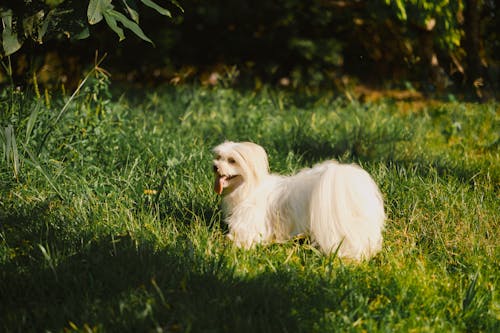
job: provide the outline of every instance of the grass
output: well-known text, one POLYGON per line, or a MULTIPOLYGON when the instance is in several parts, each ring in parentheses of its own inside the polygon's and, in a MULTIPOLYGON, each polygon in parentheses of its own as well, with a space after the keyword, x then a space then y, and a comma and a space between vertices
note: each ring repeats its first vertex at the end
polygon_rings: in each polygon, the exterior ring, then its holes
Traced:
POLYGON ((10 104, 19 144, 20 165, 16 180, 11 162, 0 164, 0 331, 9 332, 150 332, 236 332, 415 331, 419 332, 472 331, 497 332, 500 328, 499 270, 500 207, 499 106, 495 103, 481 105, 453 103, 414 107, 389 101, 365 104, 326 94, 306 96, 268 89, 257 92, 189 87, 171 88, 139 94, 130 92, 115 100, 102 91, 102 82, 98 82, 73 101, 54 125, 54 119, 68 99, 53 97, 49 103, 23 96, 22 102, 10 104), (286 174, 328 158, 359 163, 372 174, 384 194, 388 217, 383 251, 372 261, 356 264, 319 254, 305 239, 248 250, 235 249, 226 238, 217 196, 212 191, 211 148, 225 139, 255 141, 267 149, 273 171, 286 174))

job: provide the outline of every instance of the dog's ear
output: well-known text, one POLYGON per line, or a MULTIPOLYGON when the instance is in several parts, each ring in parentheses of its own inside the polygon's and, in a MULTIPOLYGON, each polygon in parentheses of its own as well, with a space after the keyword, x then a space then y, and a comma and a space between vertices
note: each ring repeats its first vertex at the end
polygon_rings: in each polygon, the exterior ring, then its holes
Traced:
POLYGON ((251 142, 242 142, 237 145, 236 150, 241 157, 247 167, 249 172, 256 182, 260 182, 262 177, 269 174, 269 166, 267 154, 263 147, 251 142))

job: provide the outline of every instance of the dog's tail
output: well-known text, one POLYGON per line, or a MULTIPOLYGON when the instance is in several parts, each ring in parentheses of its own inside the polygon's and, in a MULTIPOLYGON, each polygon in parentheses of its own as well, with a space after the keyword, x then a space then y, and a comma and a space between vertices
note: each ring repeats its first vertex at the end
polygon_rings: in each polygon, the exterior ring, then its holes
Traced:
POLYGON ((384 208, 382 196, 377 186, 369 174, 358 166, 333 163, 325 163, 323 172, 319 180, 312 190, 310 209, 311 223, 310 230, 313 238, 324 252, 329 253, 337 251, 338 256, 356 259, 368 259, 381 249, 382 239, 382 234, 385 218, 384 208))

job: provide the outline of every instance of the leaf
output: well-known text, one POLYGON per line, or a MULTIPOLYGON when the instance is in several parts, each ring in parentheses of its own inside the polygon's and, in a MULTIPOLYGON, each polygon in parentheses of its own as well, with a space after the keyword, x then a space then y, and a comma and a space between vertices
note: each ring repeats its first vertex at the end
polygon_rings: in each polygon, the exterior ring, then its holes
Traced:
POLYGON ((17 37, 17 32, 12 30, 12 10, 1 11, 1 18, 4 28, 2 34, 2 46, 6 56, 10 55, 14 53, 21 48, 22 44, 17 37))
POLYGON ((38 31, 37 35, 38 35, 37 41, 41 44, 43 40, 42 39, 45 34, 46 34, 49 24, 52 19, 52 16, 53 10, 51 10, 46 17, 42 24, 38 26, 38 31))
POLYGON ((170 11, 158 5, 151 0, 141 0, 142 3, 147 6, 155 10, 162 15, 169 17, 172 17, 170 11))
POLYGON ((100 22, 103 18, 104 11, 105 12, 109 10, 112 10, 113 7, 111 3, 112 0, 90 0, 89 5, 87 11, 88 22, 92 25, 100 22))
POLYGON ((87 15, 89 24, 95 24, 99 22, 103 19, 102 11, 100 9, 99 5, 100 1, 98 0, 90 0, 89 5, 87 9, 87 15))
POLYGON ((122 0, 130 16, 133 20, 134 22, 139 23, 139 15, 136 8, 135 1, 129 0, 122 0))
POLYGON ((72 39, 77 40, 85 39, 89 37, 90 35, 89 29, 88 27, 84 27, 81 31, 73 36, 72 39))
POLYGON ((104 16, 105 20, 108 25, 119 37, 119 41, 121 41, 125 39, 125 36, 122 28, 119 27, 117 23, 115 18, 107 12, 104 13, 104 16))
POLYGON ((399 12, 399 17, 402 21, 406 21, 407 19, 407 15, 404 3, 398 0, 396 2, 396 4, 398 8, 400 13, 399 12))
POLYGON ((105 14, 111 16, 115 19, 122 24, 127 28, 133 32, 139 37, 144 40, 149 42, 154 45, 154 44, 151 39, 148 38, 144 33, 140 27, 134 22, 130 20, 125 16, 121 13, 114 10, 108 10, 105 14))
POLYGON ((404 1, 402 0, 387 0, 384 2, 388 5, 392 4, 391 3, 395 5, 397 9, 397 17, 402 21, 406 21, 407 19, 407 14, 404 1))
POLYGON ((45 0, 45 3, 51 7, 55 7, 60 5, 61 4, 65 1, 67 0, 45 0))
POLYGON ((170 0, 170 2, 176 6, 183 14, 184 12, 184 10, 176 0, 170 0))
POLYGON ((23 19, 23 29, 25 36, 29 36, 34 37, 37 29, 35 28, 40 24, 44 17, 44 12, 45 11, 41 10, 36 13, 35 14, 30 16, 23 19))

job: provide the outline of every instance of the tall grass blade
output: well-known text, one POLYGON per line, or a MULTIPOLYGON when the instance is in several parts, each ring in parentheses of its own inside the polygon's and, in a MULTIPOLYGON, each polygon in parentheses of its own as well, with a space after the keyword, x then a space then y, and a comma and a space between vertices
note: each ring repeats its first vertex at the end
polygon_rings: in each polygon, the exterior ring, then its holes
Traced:
POLYGON ((50 135, 57 125, 62 116, 66 111, 69 106, 76 97, 91 75, 97 72, 103 72, 103 70, 98 66, 105 60, 106 54, 97 61, 97 58, 95 64, 93 68, 88 72, 78 86, 70 97, 66 102, 63 107, 46 133, 41 141, 39 146, 37 150, 37 157, 41 153, 46 141, 50 135))
POLYGON ((26 146, 23 146, 23 148, 29 156, 30 158, 29 160, 25 160, 27 163, 31 165, 42 174, 56 193, 61 200, 64 200, 64 196, 55 184, 56 184, 55 180, 43 169, 35 156, 26 146))
POLYGON ((4 159, 5 159, 8 165, 10 161, 11 143, 11 139, 9 126, 4 128, 2 134, 2 139, 4 147, 4 159))
POLYGON ((170 170, 167 170, 166 174, 163 176, 156 192, 156 194, 152 202, 153 206, 157 206, 157 205, 159 201, 160 195, 165 185, 167 177, 168 177, 168 171, 170 170))
POLYGON ((25 145, 29 145, 28 144, 30 140, 33 129, 39 114, 40 105, 41 104, 37 103, 30 115, 27 123, 26 128, 25 145))
POLYGON ((479 274, 479 272, 476 272, 471 281, 465 293, 464 298, 462 304, 462 309, 464 314, 468 314, 467 313, 470 309, 477 294, 477 289, 476 287, 479 274))
POLYGON ((44 258, 54 275, 56 280, 58 280, 58 277, 57 272, 55 268, 54 261, 50 253, 43 245, 39 244, 38 245, 38 246, 44 258))
POLYGON ((19 155, 15 135, 14 127, 10 124, 4 128, 4 156, 6 161, 8 165, 12 164, 14 176, 17 180, 20 168, 19 155))
POLYGON ((151 283, 153 286, 161 301, 161 303, 166 309, 170 309, 171 307, 166 300, 164 294, 154 278, 152 278, 151 281, 151 283))
POLYGON ((11 139, 12 151, 12 158, 14 175, 17 180, 19 174, 20 168, 20 163, 18 150, 15 136, 15 132, 11 126, 12 141, 11 139))

